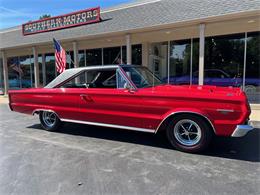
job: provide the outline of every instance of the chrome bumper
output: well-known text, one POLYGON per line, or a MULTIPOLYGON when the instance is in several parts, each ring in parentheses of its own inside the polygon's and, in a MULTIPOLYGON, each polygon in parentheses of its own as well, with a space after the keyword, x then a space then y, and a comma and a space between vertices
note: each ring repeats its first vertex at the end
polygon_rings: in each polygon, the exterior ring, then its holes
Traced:
POLYGON ((236 129, 234 131, 231 136, 232 137, 242 137, 246 135, 246 134, 254 129, 255 128, 249 125, 237 125, 236 129))

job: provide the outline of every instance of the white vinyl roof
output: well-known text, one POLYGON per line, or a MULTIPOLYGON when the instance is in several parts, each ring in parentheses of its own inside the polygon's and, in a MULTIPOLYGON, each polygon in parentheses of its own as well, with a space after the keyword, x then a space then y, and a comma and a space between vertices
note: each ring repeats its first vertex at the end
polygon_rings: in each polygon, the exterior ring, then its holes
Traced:
POLYGON ((47 88, 53 88, 60 84, 64 82, 75 75, 76 75, 83 71, 89 70, 93 70, 108 69, 115 69, 119 67, 119 65, 108 65, 104 66, 100 65, 101 66, 93 66, 78 68, 74 68, 68 69, 66 70, 57 77, 46 86, 44 87, 47 88))

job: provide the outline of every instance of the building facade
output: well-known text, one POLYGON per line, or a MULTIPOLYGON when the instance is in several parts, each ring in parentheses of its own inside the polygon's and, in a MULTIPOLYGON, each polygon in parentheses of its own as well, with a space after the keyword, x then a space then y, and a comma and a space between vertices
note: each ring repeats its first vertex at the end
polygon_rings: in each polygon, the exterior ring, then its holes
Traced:
POLYGON ((178 85, 189 84, 241 87, 246 93, 252 108, 258 110, 260 105, 260 0, 220 0, 216 1, 206 0, 140 0, 133 3, 107 9, 100 12, 100 21, 94 23, 24 36, 22 26, 0 30, 0 87, 5 94, 11 89, 38 87, 43 87, 57 76, 52 39, 56 38, 67 51, 67 68, 80 67, 94 65, 104 65, 121 63, 136 64, 146 66, 165 82, 178 85))

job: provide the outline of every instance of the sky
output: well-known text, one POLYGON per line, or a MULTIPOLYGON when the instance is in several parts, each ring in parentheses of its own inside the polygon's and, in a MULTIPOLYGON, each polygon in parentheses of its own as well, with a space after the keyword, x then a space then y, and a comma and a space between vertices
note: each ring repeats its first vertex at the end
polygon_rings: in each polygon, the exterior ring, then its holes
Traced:
POLYGON ((0 0, 0 29, 12 27, 25 23, 31 20, 38 20, 41 15, 46 14, 50 14, 51 16, 55 16, 64 14, 88 8, 100 6, 101 8, 105 8, 116 5, 131 2, 135 0, 75 0, 0 0))

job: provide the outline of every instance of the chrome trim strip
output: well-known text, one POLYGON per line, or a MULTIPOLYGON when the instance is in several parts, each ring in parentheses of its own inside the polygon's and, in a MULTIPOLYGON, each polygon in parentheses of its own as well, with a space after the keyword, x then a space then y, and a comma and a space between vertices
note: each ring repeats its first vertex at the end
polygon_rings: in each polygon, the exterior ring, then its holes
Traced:
POLYGON ((216 109, 216 111, 221 112, 234 112, 234 110, 230 109, 216 109))
POLYGON ((249 125, 237 125, 236 128, 232 134, 231 137, 242 137, 246 135, 246 134, 254 129, 255 128, 249 125))
POLYGON ((177 111, 179 112, 174 112, 166 116, 161 122, 157 128, 155 132, 156 134, 157 132, 164 121, 169 117, 176 114, 183 113, 189 113, 196 114, 205 118, 210 124, 214 132, 216 133, 216 131, 212 123, 209 119, 209 118, 204 115, 201 114, 196 112, 188 111, 177 111))
POLYGON ((61 120, 60 118, 61 121, 66 122, 78 123, 83 124, 99 126, 114 128, 130 130, 137 131, 152 133, 155 133, 155 130, 154 129, 138 128, 139 127, 124 126, 111 124, 101 123, 93 122, 77 120, 67 119, 62 118, 61 120))

